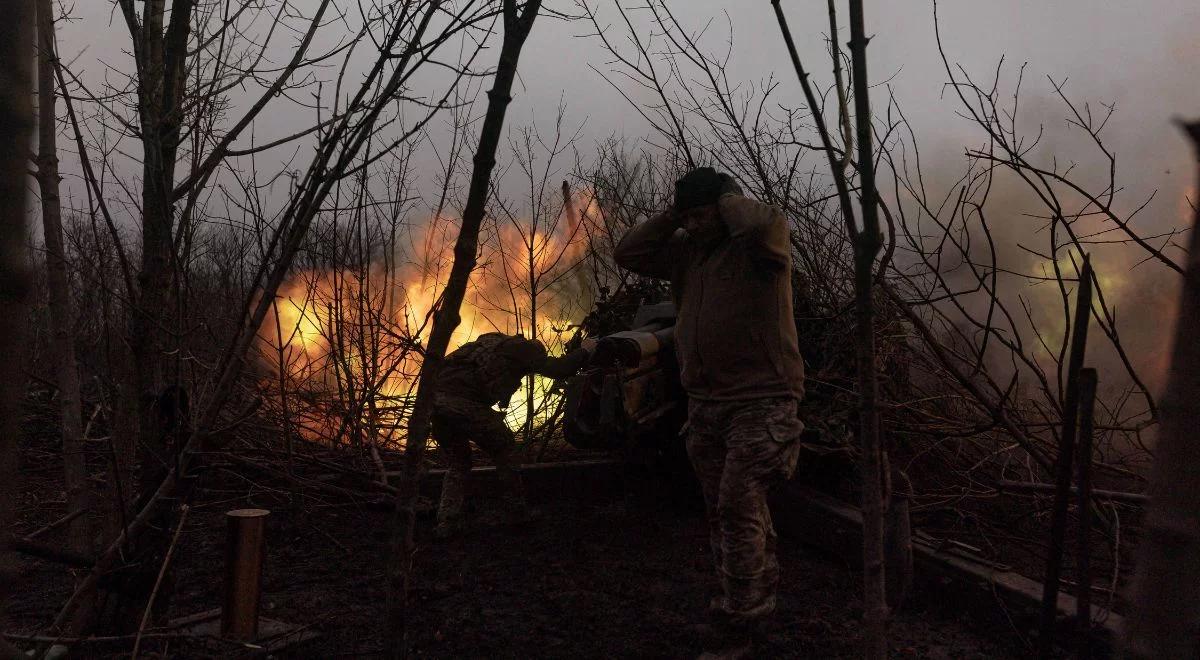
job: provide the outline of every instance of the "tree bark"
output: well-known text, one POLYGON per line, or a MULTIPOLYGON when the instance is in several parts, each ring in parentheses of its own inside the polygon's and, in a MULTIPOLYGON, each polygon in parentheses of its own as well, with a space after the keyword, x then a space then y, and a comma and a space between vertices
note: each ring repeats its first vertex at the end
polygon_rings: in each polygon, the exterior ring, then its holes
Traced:
POLYGON ((460 310, 470 275, 476 264, 479 236, 497 150, 522 48, 540 9, 541 0, 529 0, 519 12, 516 0, 505 0, 503 14, 504 34, 493 86, 488 93, 488 104, 482 125, 460 231, 456 240, 452 269, 440 302, 435 312, 429 339, 425 351, 414 405, 408 422, 403 476, 396 502, 391 558, 388 569, 389 589, 385 626, 387 641, 386 658, 401 658, 407 655, 408 597, 416 548, 414 537, 419 479, 430 429, 434 393, 438 374, 453 332, 460 322, 460 310))
POLYGON ((858 153, 858 170, 861 186, 862 229, 854 237, 854 279, 856 307, 856 357, 860 396, 860 428, 862 489, 864 592, 864 657, 882 659, 887 657, 887 630, 888 610, 886 594, 884 531, 884 509, 889 496, 884 483, 884 455, 880 436, 874 322, 874 261, 882 246, 874 171, 873 141, 866 55, 868 41, 865 32, 862 0, 849 0, 851 38, 850 43, 858 153))
MULTIPOLYGON (((68 511, 88 510, 91 506, 84 455, 80 386, 72 328, 73 311, 70 298, 69 275, 63 237, 56 138, 56 93, 54 75, 56 45, 53 6, 50 0, 36 0, 38 32, 38 140, 37 177, 41 199, 41 210, 45 247, 50 325, 60 412, 66 498, 68 511)), ((68 528, 68 548, 87 555, 92 551, 87 514, 73 519, 68 528)))
MULTIPOLYGON (((844 165, 850 157, 848 148, 843 159, 839 158, 820 109, 823 105, 818 100, 802 64, 779 0, 771 1, 795 71, 816 125, 823 149, 826 153, 847 232, 853 246, 854 262, 856 368, 860 394, 860 419, 859 438, 862 454, 860 461, 862 489, 864 591, 863 595, 864 627, 864 657, 883 659, 887 654, 886 630, 889 613, 887 606, 884 532, 886 503, 889 497, 885 476, 885 454, 880 438, 874 328, 874 262, 883 244, 878 214, 878 195, 875 187, 873 142, 866 55, 867 39, 865 32, 862 0, 849 0, 851 35, 850 46, 857 145, 857 167, 861 186, 862 229, 857 227, 844 165)), ((836 26, 836 20, 831 14, 831 25, 836 26)))
POLYGON ((1071 480, 1074 464, 1074 454, 1077 435, 1080 394, 1079 377, 1086 351, 1087 335, 1092 309, 1092 273, 1089 256, 1084 255, 1081 271, 1071 334, 1071 342, 1062 415, 1062 429, 1055 472, 1056 486, 1048 552, 1044 577, 1037 650, 1039 658, 1050 658, 1053 652, 1058 615, 1058 598, 1071 488, 1071 480))
MULTIPOLYGON (((6 369, 0 373, 0 529, 10 529, 17 497, 18 460, 17 451, 25 379, 13 357, 22 353, 25 346, 24 324, 30 288, 30 273, 28 256, 25 250, 26 232, 26 189, 27 159, 33 122, 31 103, 32 82, 33 4, 27 1, 6 3, 4 20, 0 22, 0 116, 0 355, 5 357, 6 369)), ((0 615, 12 584, 10 552, 6 541, 0 541, 0 615)), ((25 657, 0 638, 0 658, 25 657)))
MULTIPOLYGON (((174 267, 175 178, 185 90, 184 72, 194 4, 192 0, 171 0, 169 13, 166 0, 146 0, 140 25, 130 26, 137 66, 137 92, 142 158, 141 261, 136 280, 137 291, 130 293, 128 335, 133 383, 121 389, 135 398, 137 471, 136 499, 140 505, 150 500, 173 468, 181 441, 178 424, 168 428, 167 420, 181 421, 180 389, 167 390, 165 372, 173 294, 178 284, 178 269, 174 267)), ((173 509, 162 508, 148 533, 137 539, 132 550, 139 567, 129 582, 149 586, 166 552, 169 530, 174 528, 173 509)), ((117 620, 104 622, 120 632, 135 631, 143 617, 142 606, 148 595, 131 589, 117 611, 117 620)), ((170 604, 173 583, 169 578, 155 606, 163 613, 170 604)))
MULTIPOLYGON (((1136 659, 1193 658, 1200 656, 1200 497, 1200 443, 1196 443, 1195 430, 1200 427, 1200 348, 1193 333, 1200 327, 1200 214, 1198 209, 1191 235, 1166 387, 1160 402, 1161 425, 1149 487, 1150 501, 1136 554, 1137 566, 1130 596, 1123 645, 1127 657, 1136 659)), ((1200 120, 1184 125, 1200 160, 1200 120)))
POLYGON ((174 182, 182 119, 182 104, 185 90, 184 75, 193 4, 191 0, 172 0, 169 25, 164 26, 166 0, 147 0, 141 28, 135 32, 135 56, 139 58, 138 101, 143 154, 142 235, 141 265, 137 277, 138 289, 130 313, 130 337, 138 412, 139 489, 143 498, 154 492, 172 462, 159 422, 157 402, 163 389, 167 318, 176 276, 173 266, 174 182))

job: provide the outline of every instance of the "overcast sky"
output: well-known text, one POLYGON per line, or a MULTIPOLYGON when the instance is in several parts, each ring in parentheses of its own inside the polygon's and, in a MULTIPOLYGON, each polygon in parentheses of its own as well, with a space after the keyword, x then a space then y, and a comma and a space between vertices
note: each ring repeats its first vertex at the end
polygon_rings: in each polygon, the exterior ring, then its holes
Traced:
MULTIPOLYGON (((1155 186, 1179 192, 1190 176, 1185 145, 1169 122, 1173 116, 1200 115, 1200 82, 1196 70, 1200 57, 1200 4, 1194 0, 945 0, 940 6, 943 37, 949 56, 975 75, 987 78, 1002 55, 1015 67, 1028 61, 1023 97, 1034 110, 1051 97, 1046 75, 1070 79, 1069 91, 1079 98, 1117 103, 1118 112, 1108 132, 1115 148, 1155 186)), ((568 124, 584 126, 584 143, 616 133, 635 138, 646 134, 646 125, 589 65, 605 70, 607 57, 587 35, 590 25, 539 19, 523 55, 520 82, 509 116, 510 126, 552 119, 560 98, 568 105, 568 124)), ((956 101, 941 94, 946 77, 934 43, 932 4, 926 0, 877 0, 867 3, 868 31, 874 35, 869 51, 872 82, 888 80, 914 124, 926 153, 952 158, 980 140, 978 133, 954 116, 956 101)), ((734 48, 729 77, 750 83, 776 72, 784 97, 800 98, 769 0, 676 0, 671 6, 682 21, 697 29, 712 21, 703 45, 722 52, 731 27, 734 48)), ((62 55, 91 81, 105 74, 102 62, 127 67, 128 34, 109 0, 90 0, 74 3, 76 21, 60 29, 62 55)), ((784 5, 805 60, 819 82, 829 81, 823 41, 828 26, 823 3, 818 0, 785 0, 784 5)), ((1050 132, 1063 128, 1060 111, 1045 114, 1050 132)), ((605 16, 613 17, 611 0, 589 0, 605 16)), ((270 112, 270 124, 287 125, 286 108, 270 112)), ((572 0, 547 0, 547 7, 572 10, 572 0)), ((640 0, 622 0, 626 6, 637 6, 640 0)))
MULTIPOLYGON (((1070 79, 1069 91, 1094 101, 1116 102, 1118 110, 1112 132, 1126 149, 1148 144, 1170 149, 1165 158, 1177 165, 1186 162, 1186 145, 1169 122, 1173 116, 1200 114, 1200 3, 1192 0, 947 0, 938 5, 944 43, 950 57, 974 75, 987 78, 1001 56, 1015 66, 1028 62, 1025 91, 1029 98, 1051 94, 1046 76, 1070 79)), ((925 141, 954 143, 955 151, 972 132, 952 115, 956 105, 950 98, 942 99, 942 83, 947 79, 934 40, 932 3, 925 0, 867 1, 868 32, 874 36, 869 49, 872 82, 889 79, 925 141)), ((537 27, 523 57, 522 78, 526 88, 513 108, 512 120, 551 112, 563 94, 574 116, 587 118, 588 133, 601 136, 614 132, 637 135, 644 126, 587 65, 604 69, 606 59, 591 41, 575 37, 588 31, 583 26, 547 22, 537 27)), ((678 16, 698 28, 713 17, 707 43, 720 52, 728 30, 725 13, 732 23, 734 50, 730 77, 747 81, 761 79, 774 70, 790 87, 796 87, 769 0, 683 0, 673 3, 678 16)), ((824 3, 817 0, 785 0, 783 4, 806 63, 818 81, 829 80, 823 40, 828 31, 824 3)), ((609 3, 595 2, 603 10, 609 3)))
MULTIPOLYGON (((989 79, 1001 56, 1008 61, 1007 94, 1018 67, 1027 62, 1021 101, 1035 124, 1043 123, 1056 155, 1070 152, 1055 141, 1070 133, 1046 76, 1069 81, 1067 92, 1078 101, 1115 103, 1118 111, 1106 131, 1109 146, 1119 154, 1121 178, 1129 188, 1128 205, 1155 188, 1161 193, 1142 221, 1156 228, 1187 223, 1181 198, 1195 175, 1187 146, 1170 120, 1178 116, 1200 117, 1200 3, 1195 0, 944 0, 939 8, 943 39, 949 58, 978 79, 989 79)), ((937 174, 960 171, 963 150, 984 142, 978 128, 957 117, 958 100, 942 91, 946 76, 934 39, 933 6, 929 0, 874 0, 866 3, 871 82, 887 81, 915 127, 925 165, 937 174)), ((605 71, 609 58, 590 37, 589 24, 542 18, 536 24, 521 60, 520 80, 508 118, 510 127, 552 120, 561 98, 567 105, 567 127, 584 126, 579 148, 586 153, 591 142, 616 134, 634 140, 648 135, 646 124, 592 67, 605 71)), ((733 52, 728 71, 731 81, 760 82, 774 73, 780 84, 780 100, 799 106, 800 94, 768 0, 673 0, 673 12, 689 29, 711 24, 701 44, 713 53, 724 52, 732 35, 733 52)), ((110 0, 83 0, 73 5, 74 21, 60 28, 60 51, 73 70, 99 91, 102 78, 112 77, 106 65, 129 72, 128 35, 110 0)), ((784 0, 785 8, 804 60, 821 87, 830 82, 824 40, 828 24, 821 0, 784 0)), ((1135 322, 1152 325, 1157 331, 1138 333, 1147 345, 1164 346, 1162 313, 1171 303, 1147 306, 1144 292, 1161 281, 1130 279, 1135 322)), ((260 143, 310 124, 312 114, 281 103, 273 104, 254 126, 260 143)), ((67 199, 85 200, 70 153, 63 153, 67 199)), ((589 0, 605 20, 617 21, 610 0, 589 0)), ((432 182, 435 160, 417 160, 419 175, 432 182)), ((652 32, 644 12, 632 12, 638 31, 652 32)), ((881 85, 872 92, 875 108, 882 107, 889 90, 881 85)), ((574 0, 545 0, 550 8, 572 11, 574 0)), ((293 5, 311 7, 317 0, 293 0, 293 5)), ((124 173, 130 180, 139 175, 136 166, 124 173)), ((645 0, 622 0, 632 8, 645 0)), ((491 67, 495 50, 483 55, 491 67)), ((128 153, 137 154, 137 144, 129 144, 128 153)), ((354 0, 337 1, 354 8, 354 0)), ((1084 162, 1096 163, 1093 153, 1084 162)))

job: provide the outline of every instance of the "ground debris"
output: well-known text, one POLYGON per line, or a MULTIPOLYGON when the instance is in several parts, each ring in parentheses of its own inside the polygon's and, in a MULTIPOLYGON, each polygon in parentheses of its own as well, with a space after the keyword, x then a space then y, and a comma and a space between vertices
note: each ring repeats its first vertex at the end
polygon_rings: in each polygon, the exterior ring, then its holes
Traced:
MULTIPOLYGON (((433 537, 430 520, 422 521, 414 591, 413 653, 420 658, 561 658, 690 658, 702 650, 688 627, 700 621, 708 599, 718 587, 708 559, 706 528, 700 508, 680 504, 680 498, 646 496, 653 488, 643 488, 637 496, 607 495, 596 501, 564 499, 544 505, 540 521, 507 525, 482 495, 470 531, 444 542, 433 537)), ((224 510, 244 506, 271 508, 262 614, 319 632, 321 637, 306 645, 298 657, 376 657, 383 645, 381 626, 385 596, 386 537, 392 518, 387 512, 365 507, 289 509, 261 495, 197 508, 181 541, 178 570, 181 578, 170 616, 181 617, 210 609, 220 603, 224 510)), ((783 571, 778 620, 761 658, 860 658, 860 578, 839 559, 819 555, 784 538, 779 549, 783 571)), ((1010 630, 980 630, 976 624, 919 602, 899 614, 892 627, 893 658, 1022 658, 1024 649, 1010 630)), ((24 576, 36 600, 15 603, 19 630, 35 630, 37 614, 50 611, 63 595, 65 575, 56 568, 30 562, 24 576)), ((187 644, 175 639, 169 657, 191 657, 187 644)))

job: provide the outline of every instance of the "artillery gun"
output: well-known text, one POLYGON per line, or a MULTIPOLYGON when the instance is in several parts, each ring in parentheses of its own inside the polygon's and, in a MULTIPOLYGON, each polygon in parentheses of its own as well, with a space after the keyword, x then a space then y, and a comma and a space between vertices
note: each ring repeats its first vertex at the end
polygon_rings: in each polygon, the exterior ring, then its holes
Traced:
MULTIPOLYGON (((611 451, 638 463, 655 463, 671 472, 689 471, 683 434, 687 419, 687 396, 681 385, 674 338, 676 311, 671 302, 641 305, 635 313, 631 330, 610 333, 600 338, 596 351, 587 368, 565 381, 564 436, 569 444, 579 449, 611 451)), ((827 433, 820 428, 829 426, 829 420, 817 420, 820 426, 808 424, 800 439, 806 449, 805 468, 815 473, 813 480, 828 484, 831 490, 844 480, 852 466, 848 459, 849 447, 847 433, 827 433)))
POLYGON ((602 337, 589 366, 579 374, 567 380, 565 387, 564 434, 567 442, 578 449, 619 451, 631 457, 653 458, 673 463, 683 458, 684 450, 681 432, 687 417, 687 399, 680 383, 674 340, 675 308, 670 302, 640 306, 635 314, 631 330, 613 333, 602 337))

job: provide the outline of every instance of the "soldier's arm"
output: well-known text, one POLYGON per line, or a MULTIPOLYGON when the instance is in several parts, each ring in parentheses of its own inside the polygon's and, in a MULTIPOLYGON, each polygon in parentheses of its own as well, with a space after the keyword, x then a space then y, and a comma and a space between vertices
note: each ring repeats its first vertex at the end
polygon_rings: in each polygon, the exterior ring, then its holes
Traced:
POLYGON ((547 356, 542 363, 535 368, 534 372, 557 380, 571 376, 587 365, 590 356, 593 351, 588 348, 580 348, 559 357, 547 356))
POLYGON ((657 215, 644 222, 637 224, 627 232, 614 250, 615 262, 622 267, 639 274, 660 279, 670 279, 676 244, 676 233, 679 229, 679 220, 669 211, 657 215))
POLYGON ((759 256, 766 261, 780 265, 786 265, 790 255, 789 234, 785 217, 778 208, 737 194, 728 193, 721 196, 719 200, 720 215, 728 230, 731 238, 749 241, 757 247, 759 256))

